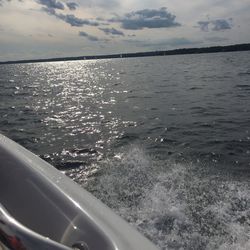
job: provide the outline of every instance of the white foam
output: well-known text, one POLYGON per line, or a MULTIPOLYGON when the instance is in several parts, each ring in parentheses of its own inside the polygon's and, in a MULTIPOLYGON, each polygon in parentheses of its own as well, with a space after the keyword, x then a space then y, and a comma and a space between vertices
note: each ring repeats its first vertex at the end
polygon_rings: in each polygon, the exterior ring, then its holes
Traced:
POLYGON ((169 161, 162 161, 150 159, 141 148, 133 146, 119 154, 119 157, 115 157, 104 162, 101 174, 95 181, 95 183, 89 183, 87 188, 94 185, 94 194, 129 222, 134 225, 145 235, 153 241, 162 249, 204 249, 208 250, 217 249, 221 250, 228 249, 250 249, 250 206, 249 187, 246 183, 237 181, 230 178, 225 178, 221 173, 213 174, 201 167, 190 164, 176 164, 169 161))

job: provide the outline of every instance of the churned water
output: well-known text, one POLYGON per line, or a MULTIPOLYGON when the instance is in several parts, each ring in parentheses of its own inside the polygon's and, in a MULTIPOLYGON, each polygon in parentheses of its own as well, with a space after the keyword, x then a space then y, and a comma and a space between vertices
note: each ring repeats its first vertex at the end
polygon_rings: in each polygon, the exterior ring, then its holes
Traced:
POLYGON ((6 65, 0 65, 0 131, 52 164, 92 193, 133 225, 162 249, 250 249, 250 103, 250 52, 245 52, 227 53, 105 60, 6 65))

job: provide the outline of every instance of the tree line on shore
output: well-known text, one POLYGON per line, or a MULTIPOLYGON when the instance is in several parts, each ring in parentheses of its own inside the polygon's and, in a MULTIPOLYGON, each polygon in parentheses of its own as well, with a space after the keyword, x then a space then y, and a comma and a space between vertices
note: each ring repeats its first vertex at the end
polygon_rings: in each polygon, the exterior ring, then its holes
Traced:
POLYGON ((50 62, 61 61, 86 60, 98 59, 121 58, 141 57, 156 56, 179 55, 184 54, 190 54, 213 53, 225 52, 242 51, 249 51, 250 49, 250 43, 246 43, 248 44, 240 44, 224 46, 202 47, 204 48, 186 48, 170 50, 153 51, 147 52, 124 53, 117 54, 97 55, 82 56, 76 57, 51 58, 45 59, 40 59, 22 60, 10 61, 0 62, 0 64, 4 64, 25 63, 50 62))

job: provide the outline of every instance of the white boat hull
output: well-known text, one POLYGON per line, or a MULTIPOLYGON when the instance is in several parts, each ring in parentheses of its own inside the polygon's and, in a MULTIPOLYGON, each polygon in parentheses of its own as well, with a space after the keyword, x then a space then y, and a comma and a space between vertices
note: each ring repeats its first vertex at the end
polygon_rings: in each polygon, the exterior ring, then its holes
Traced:
POLYGON ((156 250, 155 246, 138 232, 101 202, 58 170, 32 153, 16 143, 0 134, 0 202, 6 211, 19 223, 32 232, 43 237, 71 248, 77 242, 85 242, 90 250, 156 250))

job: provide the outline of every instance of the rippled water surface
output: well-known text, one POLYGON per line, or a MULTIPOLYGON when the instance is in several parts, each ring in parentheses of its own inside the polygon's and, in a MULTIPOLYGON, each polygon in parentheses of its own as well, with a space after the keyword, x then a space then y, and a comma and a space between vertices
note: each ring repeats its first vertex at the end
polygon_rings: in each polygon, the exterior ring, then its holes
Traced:
POLYGON ((162 249, 250 249, 250 183, 250 52, 245 52, 139 58, 8 65, 0 65, 0 131, 54 165, 100 199, 133 225, 162 249))

